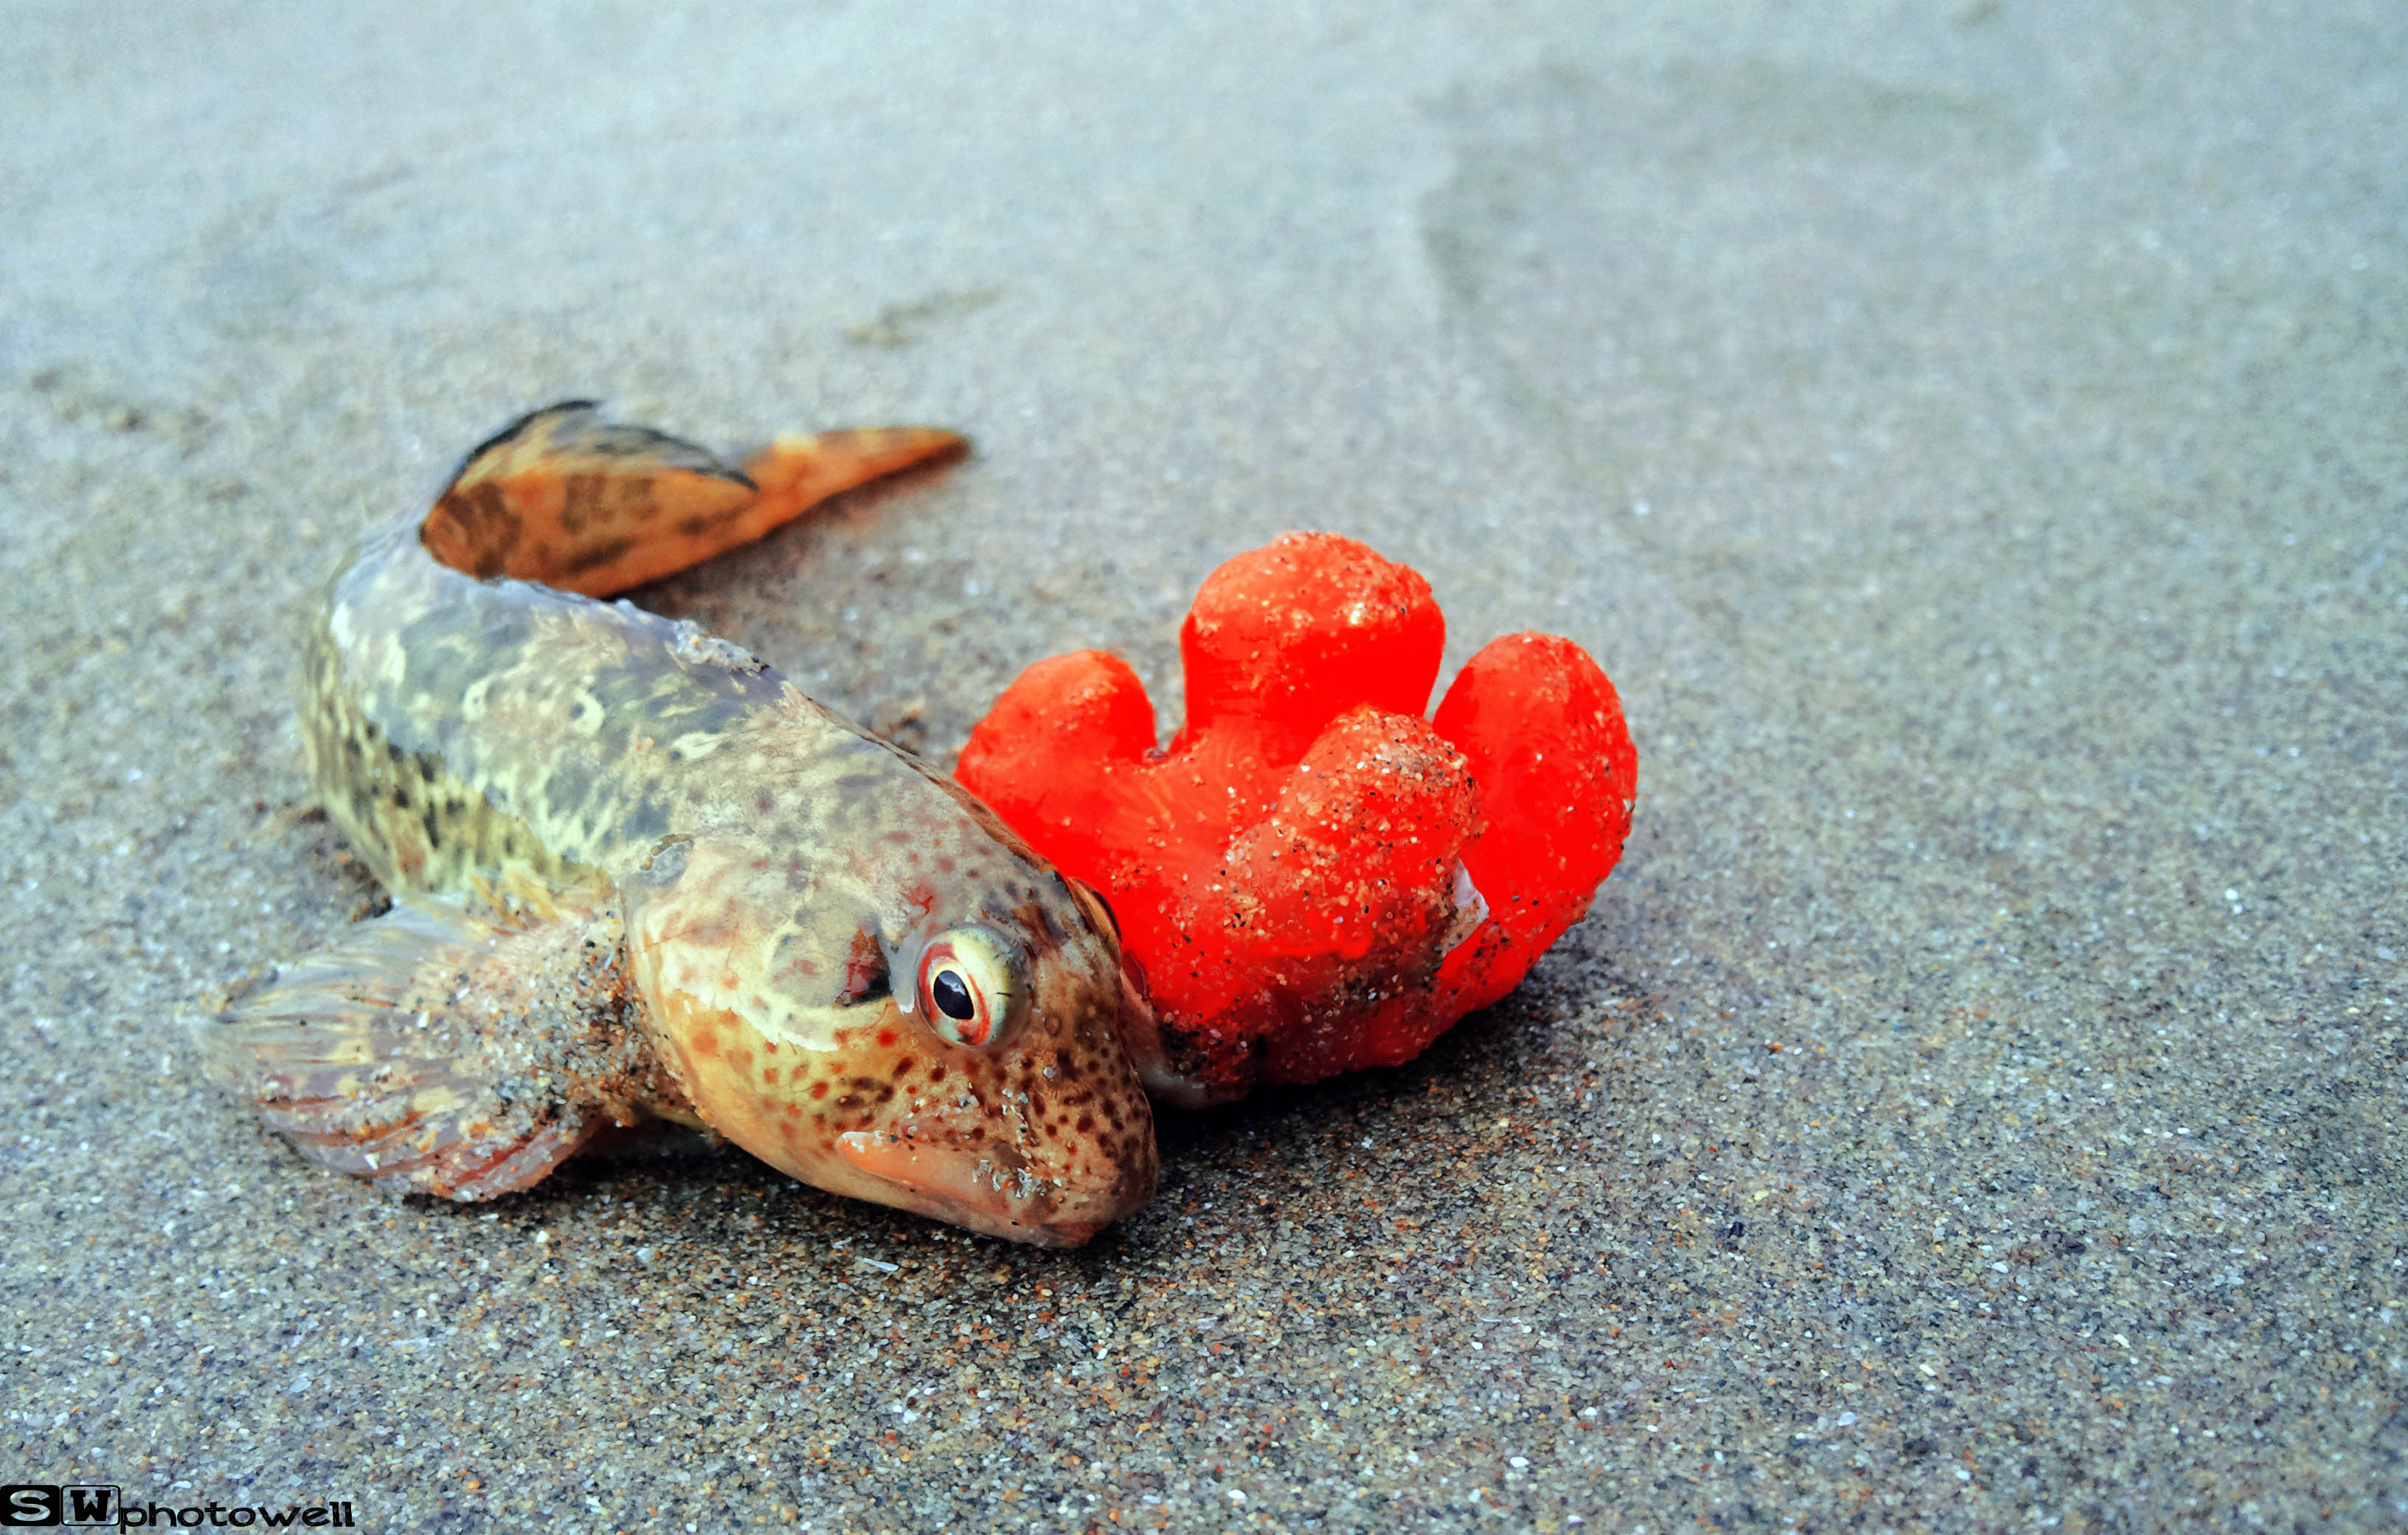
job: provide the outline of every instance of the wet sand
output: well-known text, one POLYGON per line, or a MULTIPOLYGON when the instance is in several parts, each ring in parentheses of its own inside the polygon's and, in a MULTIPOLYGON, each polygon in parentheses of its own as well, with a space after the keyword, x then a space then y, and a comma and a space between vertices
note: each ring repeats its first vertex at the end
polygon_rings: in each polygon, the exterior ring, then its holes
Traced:
POLYGON ((362 1528, 2386 1528, 2408 1518, 2401 1075, 2408 678, 2408 20, 2377 5, 2156 15, 1981 0, 1914 17, 1872 5, 1378 7, 1342 1, 1131 22, 1111 7, 622 7, 538 22, 457 7, 28 7, 0 59, 0 556, 11 642, 0 657, 0 1037, 13 1121, 0 1136, 8 1374, 0 1480, 120 1484, 139 1503, 353 1501, 362 1528), (1580 639, 1619 683, 1642 760, 1636 833, 1592 913, 1510 998, 1408 1067, 1164 1122, 1162 1196, 1082 1253, 1029 1252, 824 1195, 695 1142, 627 1147, 488 1208, 389 1201, 299 1161, 197 1080, 184 1021, 341 930, 374 893, 306 800, 290 714, 300 619, 360 531, 430 496, 463 450, 530 406, 575 395, 721 445, 788 428, 926 420, 969 432, 978 452, 640 595, 750 646, 826 702, 944 759, 1025 664, 1079 644, 1121 649, 1176 716, 1175 624, 1213 565, 1291 526, 1340 530, 1426 572, 1450 617, 1450 668, 1496 633, 1541 627, 1580 639))

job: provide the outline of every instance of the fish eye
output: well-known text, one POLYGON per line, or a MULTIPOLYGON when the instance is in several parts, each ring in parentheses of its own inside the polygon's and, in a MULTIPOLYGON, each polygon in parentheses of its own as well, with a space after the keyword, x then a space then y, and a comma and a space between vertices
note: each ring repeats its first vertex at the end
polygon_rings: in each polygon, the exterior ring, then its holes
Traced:
POLYGON ((936 937, 924 951, 919 967, 918 997, 929 1025, 945 1040, 971 1047, 984 1047, 996 1041, 1018 1012, 1026 994, 1017 955, 1001 939, 982 927, 955 928, 936 937))

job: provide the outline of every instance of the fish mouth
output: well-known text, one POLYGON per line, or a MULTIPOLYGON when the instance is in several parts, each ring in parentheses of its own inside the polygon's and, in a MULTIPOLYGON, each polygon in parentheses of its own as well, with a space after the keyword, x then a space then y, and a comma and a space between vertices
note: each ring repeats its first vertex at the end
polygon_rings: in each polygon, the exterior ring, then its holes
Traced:
POLYGON ((1024 1167, 1008 1168, 994 1155, 972 1157, 946 1143, 874 1131, 853 1131, 837 1136, 834 1147, 848 1164, 895 1191, 887 1202, 987 1235, 1043 1247, 1072 1248, 1086 1244, 1096 1233, 1142 1204, 1151 1188, 1129 1189, 1127 1177, 1107 1188, 1082 1188, 1038 1176, 1024 1167))

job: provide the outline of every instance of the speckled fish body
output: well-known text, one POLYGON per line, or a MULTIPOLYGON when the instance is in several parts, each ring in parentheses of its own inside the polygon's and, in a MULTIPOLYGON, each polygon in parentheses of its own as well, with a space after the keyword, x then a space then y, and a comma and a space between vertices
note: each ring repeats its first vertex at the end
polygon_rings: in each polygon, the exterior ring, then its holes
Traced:
POLYGON ((395 893, 406 954, 329 965, 245 1006, 216 1049, 271 1120, 323 1159, 394 1184, 475 1198, 530 1183, 602 1124, 648 1112, 704 1126, 806 1182, 1017 1240, 1074 1245, 1150 1197, 1155 1170, 1150 1111, 1118 1038, 1143 1011, 1099 901, 1053 870, 979 802, 922 762, 842 723, 767 666, 693 625, 512 576, 512 571, 607 592, 742 540, 829 492, 958 446, 947 434, 910 429, 783 440, 740 476, 686 446, 565 407, 538 413, 480 451, 432 515, 376 535, 333 587, 307 647, 303 730, 314 787, 367 867, 395 893), (410 1010, 450 1043, 410 1052, 410 1010))

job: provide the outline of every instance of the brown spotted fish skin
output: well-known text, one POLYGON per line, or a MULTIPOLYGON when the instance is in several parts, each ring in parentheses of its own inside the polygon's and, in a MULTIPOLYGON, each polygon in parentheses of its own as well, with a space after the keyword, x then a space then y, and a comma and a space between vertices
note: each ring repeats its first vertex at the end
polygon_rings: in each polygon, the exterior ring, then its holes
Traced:
POLYGON ((702 1125, 806 1182, 1019 1241, 1074 1246, 1150 1198, 1156 1177, 1150 1108, 1119 1042, 1145 1006, 1124 969, 1107 914, 949 779, 829 713, 767 666, 689 624, 554 588, 564 581, 604 594, 750 538, 841 484, 959 448, 950 435, 917 429, 782 440, 738 474, 686 444, 603 423, 581 404, 538 413, 479 451, 433 515, 378 534, 333 586, 307 644, 303 732, 313 785, 368 868, 398 895, 465 900, 512 888, 586 893, 582 929, 608 928, 626 1026, 642 1030, 648 1054, 616 1087, 649 1112, 702 1125), (966 927, 999 944, 1027 993, 1010 1023, 982 1047, 946 1038, 917 980, 922 951, 966 927))

